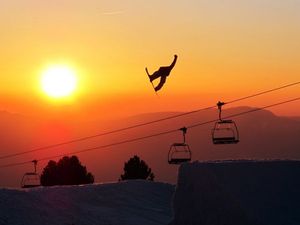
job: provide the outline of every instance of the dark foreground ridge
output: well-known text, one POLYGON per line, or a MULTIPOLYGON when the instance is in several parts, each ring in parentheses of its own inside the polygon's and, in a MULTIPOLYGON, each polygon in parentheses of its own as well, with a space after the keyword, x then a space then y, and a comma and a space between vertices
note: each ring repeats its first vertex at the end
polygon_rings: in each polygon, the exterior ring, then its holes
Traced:
POLYGON ((189 164, 184 164, 180 167, 177 187, 174 198, 174 210, 175 216, 172 225, 190 225, 194 224, 209 225, 285 225, 300 225, 300 161, 220 161, 218 162, 197 162, 189 164))
POLYGON ((66 186, 41 187, 30 189, 0 189, 0 225, 72 225, 122 225, 159 225, 168 224, 172 217, 170 204, 172 196, 174 192, 174 186, 169 184, 139 180, 132 180, 114 183, 66 186))

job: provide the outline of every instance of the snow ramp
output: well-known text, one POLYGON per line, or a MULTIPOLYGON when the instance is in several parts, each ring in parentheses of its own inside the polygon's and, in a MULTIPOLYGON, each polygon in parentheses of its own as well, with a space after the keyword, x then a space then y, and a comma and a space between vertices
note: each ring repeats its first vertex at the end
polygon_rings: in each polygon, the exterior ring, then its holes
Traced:
POLYGON ((167 224, 172 220, 171 209, 171 201, 174 190, 174 186, 169 184, 138 180, 115 183, 99 184, 90 185, 42 187, 25 190, 19 189, 0 189, 0 224, 3 225, 90 225, 142 225, 160 225, 167 224))
POLYGON ((181 165, 179 170, 178 181, 174 197, 173 207, 174 213, 174 220, 170 223, 173 225, 275 225, 300 225, 300 161, 220 161, 218 162, 197 162, 181 165))

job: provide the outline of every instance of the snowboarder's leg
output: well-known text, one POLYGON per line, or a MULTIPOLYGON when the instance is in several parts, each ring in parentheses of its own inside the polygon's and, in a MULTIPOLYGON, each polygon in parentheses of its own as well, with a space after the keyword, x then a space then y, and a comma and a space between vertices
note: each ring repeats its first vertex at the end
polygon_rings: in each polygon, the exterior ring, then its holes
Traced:
POLYGON ((149 73, 146 67, 145 69, 150 80, 150 82, 151 82, 156 79, 162 76, 163 75, 164 75, 162 71, 164 68, 165 67, 160 67, 158 71, 155 71, 151 76, 149 73))
POLYGON ((150 81, 151 82, 156 79, 160 77, 161 77, 161 73, 160 75, 157 71, 155 72, 151 75, 149 75, 150 81))
POLYGON ((157 91, 161 89, 166 81, 166 76, 161 76, 161 79, 159 84, 155 87, 155 91, 157 91))

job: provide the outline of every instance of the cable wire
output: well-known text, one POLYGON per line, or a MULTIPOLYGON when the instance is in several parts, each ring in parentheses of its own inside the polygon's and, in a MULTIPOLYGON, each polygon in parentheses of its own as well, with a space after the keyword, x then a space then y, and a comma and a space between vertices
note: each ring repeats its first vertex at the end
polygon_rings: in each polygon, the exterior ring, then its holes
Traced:
POLYGON ((33 149, 31 150, 5 155, 0 157, 0 160, 3 159, 14 157, 30 153, 39 151, 53 148, 82 141, 98 137, 105 136, 111 134, 117 133, 128 130, 148 125, 168 120, 184 116, 205 110, 215 108, 215 106, 210 106, 212 107, 208 107, 183 113, 177 115, 166 117, 160 119, 149 121, 150 122, 141 123, 134 125, 106 132, 101 133, 99 134, 88 136, 81 138, 75 139, 68 141, 55 144, 42 147, 33 149))
MULTIPOLYGON (((90 139, 120 132, 140 127, 160 122, 192 114, 197 113, 201 111, 212 109, 216 107, 216 105, 212 105, 214 106, 211 106, 183 113, 154 120, 129 126, 122 128, 109 131, 101 133, 94 135, 84 137, 75 139, 68 141, 62 142, 55 144, 42 147, 36 148, 26 151, 0 156, 0 160, 18 156, 30 153, 49 149, 61 146, 84 141, 90 139)), ((225 102, 227 103, 225 104, 229 104, 247 99, 255 97, 272 92, 300 84, 300 81, 288 84, 275 88, 264 91, 254 94, 250 95, 240 98, 225 102)))
MULTIPOLYGON (((37 160, 39 161, 43 161, 61 157, 64 156, 83 153, 111 147, 124 144, 138 141, 146 139, 164 135, 176 132, 178 132, 178 129, 175 129, 167 131, 158 133, 140 137, 126 140, 109 144, 80 150, 71 152, 43 158, 37 160)), ((227 116, 223 118, 229 118, 241 116, 246 114, 251 113, 265 109, 281 105, 300 100, 300 96, 296 98, 292 99, 273 104, 258 108, 253 109, 239 113, 233 114, 227 116)), ((219 119, 216 119, 208 121, 194 124, 186 127, 190 129, 219 121, 219 119)), ((1 165, 0 168, 3 168, 16 166, 23 165, 28 163, 32 163, 32 160, 28 161, 26 161, 17 163, 13 163, 4 165, 1 165)))
MULTIPOLYGON (((34 152, 48 149, 77 142, 79 142, 90 139, 115 133, 121 132, 127 130, 132 129, 143 126, 168 120, 192 114, 205 110, 211 109, 216 107, 215 105, 207 107, 196 110, 195 110, 184 113, 155 120, 126 127, 94 135, 88 136, 81 138, 75 139, 68 141, 42 147, 30 150, 17 153, 3 156, 0 157, 0 159, 3 159, 17 156, 34 152)), ((228 104, 243 100, 261 95, 271 92, 279 90, 285 88, 300 84, 300 82, 296 82, 276 88, 261 92, 251 95, 247 96, 237 99, 226 102, 226 104, 228 104)))
POLYGON ((266 91, 259 92, 255 94, 249 95, 244 97, 229 101, 226 102, 226 104, 229 104, 240 101, 251 98, 266 94, 272 92, 280 90, 286 88, 300 84, 300 80, 299 82, 296 82, 281 86, 276 88, 270 89, 266 91))

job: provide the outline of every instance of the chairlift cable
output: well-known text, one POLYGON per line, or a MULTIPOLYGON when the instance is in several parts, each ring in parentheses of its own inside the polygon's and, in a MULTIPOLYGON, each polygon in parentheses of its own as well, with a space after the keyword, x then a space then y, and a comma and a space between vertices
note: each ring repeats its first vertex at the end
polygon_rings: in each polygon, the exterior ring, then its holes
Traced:
POLYGON ((275 88, 260 92, 250 95, 244 97, 229 101, 226 102, 226 104, 229 104, 240 101, 251 98, 266 94, 272 92, 280 90, 286 88, 300 84, 300 81, 299 81, 297 82, 296 82, 285 85, 275 88))
MULTIPOLYGON (((201 111, 212 109, 216 107, 215 105, 203 108, 194 110, 187 112, 154 120, 125 127, 105 132, 93 135, 75 139, 72 140, 46 146, 33 149, 26 151, 0 156, 0 160, 3 159, 14 157, 30 153, 49 149, 57 147, 87 140, 92 139, 98 137, 105 136, 111 134, 117 133, 128 130, 148 125, 161 122, 172 119, 200 112, 201 111)), ((300 80, 296 82, 285 85, 275 88, 264 91, 254 94, 226 102, 226 104, 229 104, 247 99, 255 97, 272 92, 300 84, 300 80)))
MULTIPOLYGON (((154 134, 136 138, 126 140, 109 144, 85 149, 57 155, 38 159, 38 161, 43 161, 61 157, 74 154, 78 154, 87 152, 115 146, 124 144, 138 141, 163 135, 169 134, 171 133, 178 132, 178 129, 174 129, 172 130, 171 130, 154 134)), ((265 109, 285 104, 300 100, 300 97, 292 99, 291 99, 281 102, 250 110, 226 116, 226 117, 223 118, 229 118, 241 116, 250 113, 256 112, 265 109)), ((189 129, 201 126, 219 121, 219 119, 214 119, 216 120, 212 120, 187 126, 185 127, 189 129)), ((28 163, 32 163, 32 160, 28 161, 26 161, 17 163, 13 163, 4 165, 0 165, 0 168, 3 168, 16 166, 23 165, 28 163)))
MULTIPOLYGON (((282 102, 276 103, 262 107, 253 109, 239 113, 231 115, 226 116, 224 119, 228 119, 233 117, 237 117, 246 114, 251 113, 265 109, 273 107, 284 104, 300 100, 300 97, 299 97, 297 98, 296 98, 288 100, 282 102)), ((205 122, 196 124, 189 126, 186 127, 188 128, 193 128, 199 126, 205 125, 211 123, 219 121, 219 119, 214 119, 216 120, 212 120, 205 122)))

